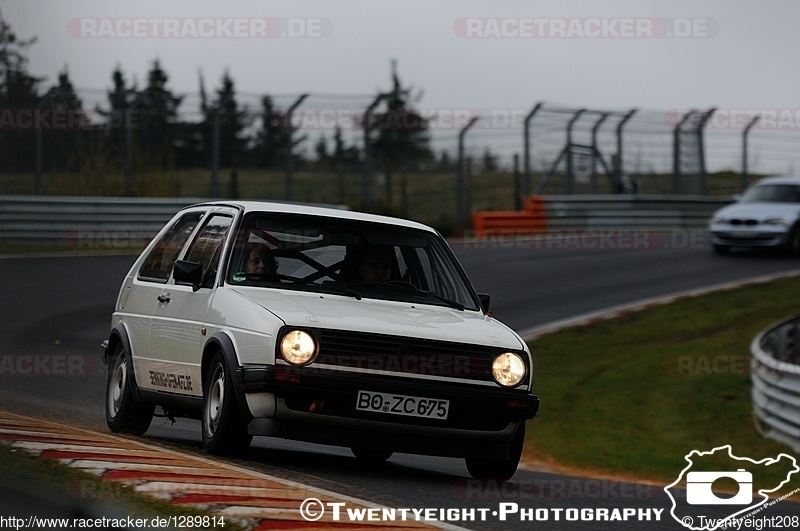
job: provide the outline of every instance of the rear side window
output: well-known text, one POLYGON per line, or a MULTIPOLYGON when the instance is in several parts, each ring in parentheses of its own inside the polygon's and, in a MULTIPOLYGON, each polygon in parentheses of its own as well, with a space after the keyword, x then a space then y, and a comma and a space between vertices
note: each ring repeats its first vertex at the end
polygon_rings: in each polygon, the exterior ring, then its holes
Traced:
POLYGON ((146 259, 139 272, 139 279, 150 280, 165 283, 169 277, 173 266, 179 253, 203 216, 205 212, 193 212, 180 217, 159 240, 146 259))
POLYGON ((203 264, 203 280, 202 287, 212 287, 216 276, 221 253, 225 237, 232 222, 232 217, 225 215, 213 215, 200 231, 188 252, 187 261, 203 264))

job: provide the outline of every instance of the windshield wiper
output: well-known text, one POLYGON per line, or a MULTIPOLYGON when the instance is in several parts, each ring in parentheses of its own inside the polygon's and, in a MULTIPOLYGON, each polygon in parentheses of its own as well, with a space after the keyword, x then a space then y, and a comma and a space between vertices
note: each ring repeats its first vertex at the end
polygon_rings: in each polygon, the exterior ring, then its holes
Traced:
POLYGON ((352 297, 357 300, 361 300, 362 296, 356 291, 349 287, 333 284, 319 284, 315 282, 300 278, 283 275, 277 275, 277 279, 290 281, 290 282, 312 287, 325 291, 330 291, 338 294, 352 297))
POLYGON ((374 285, 374 286, 422 295, 433 298, 443 303, 452 308, 462 311, 465 309, 464 305, 431 291, 426 291, 422 290, 410 282, 402 281, 388 281, 386 282, 374 285))

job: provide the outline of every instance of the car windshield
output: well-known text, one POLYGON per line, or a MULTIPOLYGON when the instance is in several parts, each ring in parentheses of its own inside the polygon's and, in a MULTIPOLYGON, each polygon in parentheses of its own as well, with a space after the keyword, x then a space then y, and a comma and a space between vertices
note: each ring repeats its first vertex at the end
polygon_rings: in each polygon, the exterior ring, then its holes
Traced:
POLYGON ((759 185, 752 187, 745 192, 741 198, 741 202, 786 202, 795 203, 800 202, 800 185, 780 184, 770 184, 768 185, 759 185))
POLYGON ((461 310, 475 310, 479 308, 473 289, 446 243, 437 235, 426 231, 385 224, 335 218, 273 213, 251 213, 246 216, 235 238, 226 278, 227 282, 234 285, 340 294, 358 299, 369 298, 448 306, 461 310))

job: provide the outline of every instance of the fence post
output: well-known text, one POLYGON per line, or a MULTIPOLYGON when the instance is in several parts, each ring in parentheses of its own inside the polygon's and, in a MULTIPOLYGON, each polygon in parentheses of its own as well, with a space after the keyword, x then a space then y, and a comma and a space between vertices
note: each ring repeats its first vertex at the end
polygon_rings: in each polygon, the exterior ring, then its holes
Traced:
POLYGON ((568 122, 567 131, 566 174, 566 194, 572 194, 574 190, 574 176, 572 150, 572 132, 574 124, 578 121, 580 117, 587 109, 579 109, 574 114, 570 121, 568 122))
POLYGON ((748 185, 748 137, 750 129, 756 124, 760 117, 757 115, 750 121, 743 131, 742 142, 742 190, 746 189, 748 185))
POLYGON ((514 152, 513 159, 513 172, 514 194, 514 206, 515 210, 522 210, 522 191, 519 167, 519 154, 514 152))
POLYGON ((288 109, 286 117, 286 122, 288 130, 286 135, 287 141, 286 151, 287 155, 286 180, 286 200, 290 202, 294 200, 294 184, 293 179, 294 175, 293 152, 293 134, 294 128, 292 124, 292 117, 295 110, 308 96, 308 94, 302 94, 288 109))
POLYGON ((597 158, 599 154, 599 151, 597 147, 597 133, 604 121, 608 118, 609 114, 607 113, 602 113, 594 125, 591 132, 591 141, 592 153, 591 164, 590 187, 590 193, 595 194, 598 192, 597 187, 597 158))
POLYGON ((524 123, 523 135, 524 137, 524 150, 523 154, 524 162, 524 193, 526 197, 532 194, 531 172, 530 141, 530 131, 529 133, 530 124, 534 116, 544 104, 540 102, 536 104, 526 117, 524 123))
POLYGON ((697 112, 692 110, 687 112, 676 125, 673 131, 673 173, 672 194, 681 194, 681 188, 680 147, 680 139, 681 129, 685 122, 697 112))
POLYGON ((709 190, 708 178, 705 160, 704 135, 704 130, 710 118, 716 110, 716 108, 710 108, 709 110, 702 114, 697 129, 700 170, 701 186, 702 195, 709 195, 709 190))
POLYGON ((622 119, 617 125, 616 131, 617 153, 616 151, 617 160, 617 164, 615 167, 615 172, 614 179, 616 187, 620 187, 622 183, 624 174, 623 165, 623 152, 622 131, 627 122, 634 116, 638 109, 631 109, 622 119))
POLYGON ((365 206, 372 204, 372 191, 371 180, 372 176, 371 159, 371 144, 370 135, 371 115, 374 110, 386 96, 386 94, 379 94, 367 108, 364 115, 363 128, 364 151, 362 173, 362 200, 365 206))
MULTIPOLYGON (((41 124, 37 123, 35 125, 35 174, 34 191, 35 195, 42 195, 43 193, 43 138, 43 133, 41 124)), ((43 96, 37 107, 37 114, 50 99, 49 93, 43 96)))
POLYGON ((458 172, 457 193, 458 211, 457 209, 459 227, 466 228, 469 224, 467 208, 466 185, 465 186, 466 176, 466 172, 464 156, 464 138, 467 131, 478 121, 479 117, 473 117, 463 129, 459 132, 458 143, 458 172))
POLYGON ((214 114, 212 134, 212 167, 210 189, 210 196, 216 199, 219 195, 219 181, 218 176, 220 156, 220 109, 223 102, 219 102, 214 109, 214 114))

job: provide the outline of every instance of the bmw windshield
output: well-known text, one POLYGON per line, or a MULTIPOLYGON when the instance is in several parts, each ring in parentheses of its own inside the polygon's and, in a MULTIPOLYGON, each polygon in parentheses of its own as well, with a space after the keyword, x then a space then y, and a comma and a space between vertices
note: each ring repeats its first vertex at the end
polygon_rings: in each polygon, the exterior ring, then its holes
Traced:
POLYGON ((359 299, 368 298, 447 306, 460 310, 475 310, 479 308, 474 291, 446 243, 437 235, 426 231, 393 225, 336 218, 267 213, 251 213, 246 216, 235 238, 226 278, 228 284, 339 294, 359 299))
POLYGON ((747 190, 743 195, 740 202, 744 203, 763 202, 779 202, 796 203, 800 202, 800 186, 787 184, 766 184, 755 186, 747 190))

